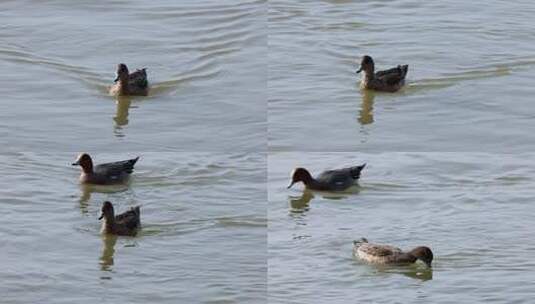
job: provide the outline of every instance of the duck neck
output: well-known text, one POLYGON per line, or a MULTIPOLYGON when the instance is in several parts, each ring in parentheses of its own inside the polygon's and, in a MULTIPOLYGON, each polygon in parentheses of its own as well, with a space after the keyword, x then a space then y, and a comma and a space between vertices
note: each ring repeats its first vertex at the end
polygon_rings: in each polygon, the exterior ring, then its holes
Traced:
POLYGON ((364 71, 364 82, 366 82, 366 83, 371 81, 375 78, 374 67, 371 67, 365 70, 364 71))
POLYGON ((412 263, 416 262, 417 258, 417 257, 410 252, 408 252, 401 254, 399 257, 399 261, 403 263, 412 263))
POLYGON ((93 166, 92 162, 89 161, 89 162, 84 163, 82 167, 82 169, 85 174, 89 174, 93 173, 93 166))
POLYGON ((101 231, 101 232, 106 233, 110 233, 114 231, 115 222, 115 218, 113 214, 112 216, 105 216, 103 220, 101 231))
POLYGON ((117 91, 120 93, 118 94, 123 96, 128 95, 128 90, 129 82, 128 77, 121 77, 119 80, 119 85, 118 83, 119 90, 117 91))
POLYGON ((307 175, 302 178, 302 182, 304 183, 307 188, 315 188, 317 186, 317 182, 311 175, 307 175))

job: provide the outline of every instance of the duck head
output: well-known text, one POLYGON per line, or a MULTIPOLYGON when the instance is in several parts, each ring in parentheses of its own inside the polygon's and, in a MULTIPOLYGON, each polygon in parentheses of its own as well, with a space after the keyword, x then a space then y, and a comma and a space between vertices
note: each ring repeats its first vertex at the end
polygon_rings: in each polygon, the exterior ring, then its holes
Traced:
POLYGON ((366 55, 362 58, 359 70, 356 71, 357 74, 363 71, 366 73, 372 73, 373 75, 374 69, 374 62, 371 56, 366 55))
POLYGON ((86 153, 81 153, 78 157, 76 161, 73 164, 72 162, 72 166, 81 166, 84 172, 87 173, 91 173, 93 170, 93 165, 91 157, 86 153))
POLYGON ((103 218, 108 219, 114 219, 114 209, 112 203, 108 201, 105 201, 102 206, 101 209, 101 214, 99 218, 97 219, 102 220, 103 218))
POLYGON ((127 66, 123 63, 121 63, 117 65, 116 77, 114 81, 114 82, 121 81, 119 82, 124 82, 128 81, 129 73, 127 66))
POLYGON ((410 251, 410 252, 415 258, 420 260, 425 263, 428 267, 431 267, 431 265, 433 258, 433 254, 430 248, 423 246, 419 247, 417 247, 410 251))
POLYGON ((298 182, 302 182, 306 185, 310 183, 312 181, 312 177, 310 173, 304 168, 297 168, 295 169, 294 169, 291 175, 292 176, 291 181, 288 187, 286 188, 291 188, 294 184, 298 182))

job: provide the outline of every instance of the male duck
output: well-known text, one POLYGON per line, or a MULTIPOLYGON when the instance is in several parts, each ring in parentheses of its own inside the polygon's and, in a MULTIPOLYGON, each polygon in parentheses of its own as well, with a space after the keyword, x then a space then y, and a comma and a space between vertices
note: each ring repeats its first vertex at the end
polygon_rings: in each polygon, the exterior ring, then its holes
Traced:
POLYGON ((366 164, 362 164, 364 165, 347 168, 325 171, 315 178, 313 178, 306 168, 297 168, 293 170, 291 184, 287 187, 290 188, 297 182, 303 182, 308 189, 322 191, 343 191, 354 185, 354 184, 360 177, 361 172, 364 168, 366 164))
POLYGON ((364 78, 361 82, 361 88, 379 91, 392 92, 396 92, 405 84, 405 80, 408 70, 408 65, 398 65, 397 67, 382 71, 375 72, 374 62, 372 57, 365 55, 362 59, 360 69, 356 73, 364 72, 364 78))
POLYGON ((134 72, 129 74, 129 71, 126 65, 120 62, 117 67, 115 83, 110 89, 110 94, 116 96, 148 96, 149 87, 147 77, 146 69, 144 68, 140 70, 139 69, 134 72))
POLYGON ((367 262, 374 264, 411 264, 419 260, 425 263, 429 267, 431 267, 431 263, 433 259, 433 254, 430 248, 421 246, 422 247, 417 247, 407 252, 404 252, 399 248, 387 245, 382 245, 369 243, 364 237, 360 241, 354 241, 353 255, 367 262))
POLYGON ((135 236, 141 227, 140 216, 140 207, 138 206, 134 207, 127 211, 121 214, 115 215, 114 212, 114 208, 111 202, 105 201, 102 206, 101 211, 101 215, 99 218, 99 220, 105 219, 102 224, 101 233, 106 234, 124 235, 131 236, 135 236))
POLYGON ((82 166, 82 172, 80 176, 80 182, 84 183, 102 185, 108 185, 121 183, 125 182, 133 171, 135 163, 139 160, 139 156, 133 159, 101 164, 94 167, 91 157, 86 153, 81 153, 75 162, 71 164, 74 166, 82 166))

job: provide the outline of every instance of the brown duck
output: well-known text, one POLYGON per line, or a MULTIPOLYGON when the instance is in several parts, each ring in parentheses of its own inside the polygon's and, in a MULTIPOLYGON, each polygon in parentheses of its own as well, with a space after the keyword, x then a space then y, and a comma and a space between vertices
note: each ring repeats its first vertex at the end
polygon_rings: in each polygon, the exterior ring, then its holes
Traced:
POLYGON ((145 68, 139 69, 132 73, 130 73, 126 65, 122 63, 118 64, 116 73, 117 75, 116 79, 114 80, 115 84, 111 86, 110 90, 110 94, 116 96, 148 96, 149 87, 146 70, 145 68))
POLYGON ((373 264, 385 265, 386 264, 410 264, 414 263, 418 260, 420 260, 430 267, 433 259, 433 254, 430 248, 423 246, 417 247, 409 251, 405 252, 398 248, 393 246, 376 244, 369 243, 367 239, 363 238, 360 240, 354 242, 353 254, 360 259, 373 264))
POLYGON ((405 78, 408 72, 408 65, 398 65, 397 67, 386 70, 375 72, 374 62, 371 56, 365 55, 362 59, 360 69, 356 73, 364 72, 364 77, 361 83, 361 88, 372 90, 390 92, 397 92, 405 83, 405 78))
POLYGON ((102 224, 101 233, 106 234, 122 235, 131 236, 135 236, 141 227, 140 216, 140 207, 138 206, 134 207, 127 211, 121 214, 115 215, 113 206, 111 202, 105 201, 102 206, 101 211, 101 215, 98 220, 104 220, 102 224))

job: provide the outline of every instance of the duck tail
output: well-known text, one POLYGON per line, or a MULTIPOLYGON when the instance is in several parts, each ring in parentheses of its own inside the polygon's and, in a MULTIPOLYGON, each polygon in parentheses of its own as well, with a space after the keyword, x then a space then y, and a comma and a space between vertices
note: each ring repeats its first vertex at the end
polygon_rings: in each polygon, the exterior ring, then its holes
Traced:
POLYGON ((363 165, 352 167, 350 171, 352 178, 356 180, 360 178, 361 172, 364 169, 366 165, 366 163, 363 164, 363 165))
POLYGON ((400 65, 399 68, 401 72, 402 78, 405 78, 408 72, 408 65, 400 65))
POLYGON ((136 164, 140 157, 138 155, 136 158, 129 160, 129 163, 132 167, 136 164))

